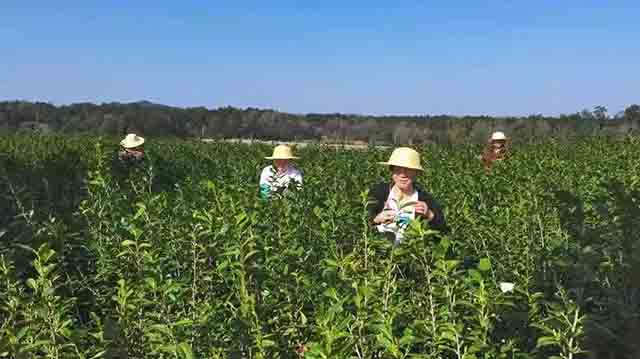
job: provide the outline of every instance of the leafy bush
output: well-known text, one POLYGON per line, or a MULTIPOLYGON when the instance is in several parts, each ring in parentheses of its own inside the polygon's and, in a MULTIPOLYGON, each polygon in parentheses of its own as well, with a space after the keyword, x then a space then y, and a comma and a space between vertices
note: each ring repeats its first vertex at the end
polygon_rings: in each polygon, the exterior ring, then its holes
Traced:
POLYGON ((446 358, 583 358, 588 351, 596 357, 636 358, 640 353, 636 338, 640 335, 640 161, 640 142, 632 137, 621 143, 599 138, 568 144, 546 143, 516 147, 514 157, 486 174, 476 159, 480 146, 421 147, 427 170, 419 181, 443 203, 452 232, 445 236, 414 222, 406 242, 396 247, 366 225, 366 188, 390 174, 376 163, 387 158, 387 150, 352 151, 310 147, 300 150, 306 185, 282 199, 259 200, 258 174, 270 149, 262 146, 149 141, 147 164, 138 168, 122 167, 115 159, 117 141, 102 138, 17 135, 0 137, 0 347, 0 357, 15 358, 446 358))

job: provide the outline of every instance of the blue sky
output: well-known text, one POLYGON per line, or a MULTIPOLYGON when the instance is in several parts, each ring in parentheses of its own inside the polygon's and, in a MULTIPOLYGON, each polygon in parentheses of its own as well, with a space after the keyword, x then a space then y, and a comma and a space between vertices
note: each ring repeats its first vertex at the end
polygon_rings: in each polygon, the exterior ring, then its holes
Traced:
POLYGON ((536 113, 556 115, 604 104, 612 115, 633 103, 640 103, 640 1, 497 1, 335 1, 201 1, 139 0, 34 2, 2 0, 0 7, 0 100, 39 100, 56 104, 147 100, 177 106, 225 106, 270 108, 293 113, 423 114, 526 115, 536 113))

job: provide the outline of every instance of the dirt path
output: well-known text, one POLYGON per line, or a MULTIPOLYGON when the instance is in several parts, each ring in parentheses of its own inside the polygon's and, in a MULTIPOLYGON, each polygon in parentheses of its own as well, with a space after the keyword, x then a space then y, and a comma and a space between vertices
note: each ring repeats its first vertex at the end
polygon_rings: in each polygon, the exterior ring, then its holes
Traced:
MULTIPOLYGON (((269 145, 286 144, 293 145, 297 147, 302 148, 307 146, 316 145, 322 147, 339 148, 361 150, 365 150, 369 148, 369 145, 366 143, 350 143, 346 144, 330 143, 308 142, 300 142, 278 141, 270 141, 250 139, 201 139, 202 142, 212 143, 219 142, 233 143, 252 144, 264 144, 269 145)), ((383 145, 376 145, 375 147, 379 149, 388 149, 392 146, 383 145)))

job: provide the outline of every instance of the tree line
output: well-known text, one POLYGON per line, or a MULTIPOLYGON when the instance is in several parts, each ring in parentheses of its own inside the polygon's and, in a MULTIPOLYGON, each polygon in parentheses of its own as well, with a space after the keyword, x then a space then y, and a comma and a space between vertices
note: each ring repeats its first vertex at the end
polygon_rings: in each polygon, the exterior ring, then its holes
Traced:
POLYGON ((594 136, 622 137, 640 133, 640 105, 632 105, 614 116, 609 116, 605 107, 599 106, 571 114, 554 117, 531 115, 524 117, 456 116, 441 115, 401 116, 369 116, 345 114, 291 114, 268 109, 223 107, 215 109, 201 107, 185 108, 173 107, 144 101, 131 103, 81 103, 59 106, 41 102, 7 101, 0 103, 0 131, 32 131, 110 135, 120 136, 131 131, 145 136, 158 137, 227 139, 236 138, 267 140, 383 144, 415 144, 436 143, 440 144, 477 143, 484 142, 491 132, 497 130, 506 131, 516 142, 535 142, 552 138, 562 141, 569 141, 579 137, 594 136))

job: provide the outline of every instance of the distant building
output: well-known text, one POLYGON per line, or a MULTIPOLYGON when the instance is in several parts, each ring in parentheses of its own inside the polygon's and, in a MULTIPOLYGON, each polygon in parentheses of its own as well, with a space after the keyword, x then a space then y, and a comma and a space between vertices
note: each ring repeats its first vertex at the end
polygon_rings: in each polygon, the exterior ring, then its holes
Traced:
POLYGON ((29 130, 43 132, 49 132, 50 130, 49 125, 46 123, 37 122, 33 121, 28 121, 26 122, 21 122, 19 125, 19 129, 24 130, 29 130))

